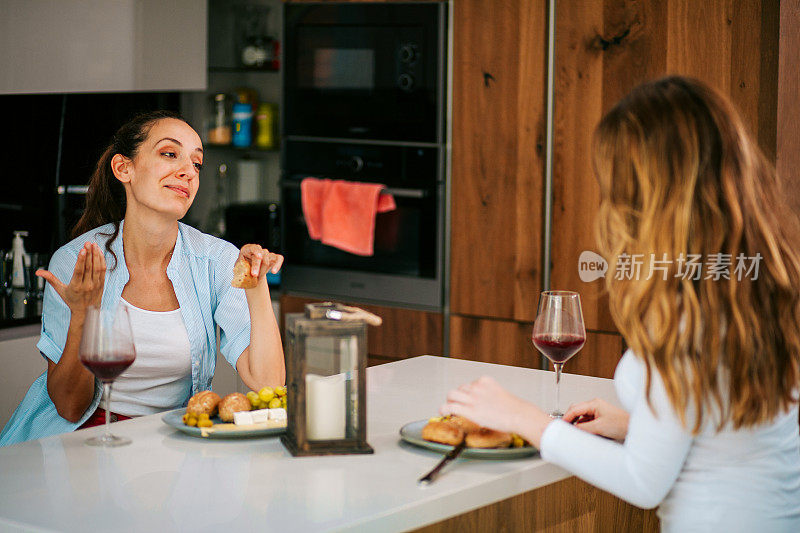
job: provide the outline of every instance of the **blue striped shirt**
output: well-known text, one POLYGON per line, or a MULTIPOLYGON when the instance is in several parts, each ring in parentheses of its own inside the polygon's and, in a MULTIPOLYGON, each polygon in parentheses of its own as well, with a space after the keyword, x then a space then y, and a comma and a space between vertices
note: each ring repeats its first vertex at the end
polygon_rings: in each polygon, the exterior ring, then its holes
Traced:
MULTIPOLYGON (((192 394, 210 388, 215 369, 217 344, 216 327, 220 328, 220 351, 235 369, 239 355, 250 345, 250 327, 249 312, 244 291, 232 287, 233 266, 238 256, 237 248, 225 241, 203 233, 180 222, 174 253, 165 271, 175 291, 191 345, 192 394)), ((81 419, 73 423, 59 416, 47 390, 47 376, 45 371, 32 385, 0 435, 1 446, 75 430, 88 419, 100 404, 102 387, 96 379, 94 399, 81 419)), ((108 224, 87 232, 58 249, 50 261, 49 270, 65 284, 71 279, 78 253, 86 242, 97 242, 104 253, 107 265, 101 308, 114 310, 130 277, 123 255, 124 220, 120 228, 120 234, 111 247, 117 258, 116 264, 111 254, 105 250, 105 244, 113 230, 113 224, 108 224)), ((42 329, 37 347, 46 358, 57 364, 64 349, 70 318, 70 309, 48 283, 44 293, 42 329)))

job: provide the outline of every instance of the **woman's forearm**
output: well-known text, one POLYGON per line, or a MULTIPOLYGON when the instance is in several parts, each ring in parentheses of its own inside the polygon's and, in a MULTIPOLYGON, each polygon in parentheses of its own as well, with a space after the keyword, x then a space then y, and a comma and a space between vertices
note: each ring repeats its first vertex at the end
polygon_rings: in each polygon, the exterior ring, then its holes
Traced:
POLYGON ((79 349, 83 328, 83 318, 74 316, 71 318, 63 353, 58 363, 49 362, 47 374, 47 387, 48 393, 56 408, 59 415, 69 421, 76 422, 80 419, 92 402, 95 387, 94 378, 91 372, 82 365, 79 358, 79 349))
POLYGON ((250 388, 256 391, 265 386, 277 386, 285 384, 285 370, 284 357, 279 329, 272 307, 270 295, 266 280, 262 280, 257 287, 245 290, 251 321, 251 331, 250 344, 240 358, 240 362, 237 366, 237 370, 245 384, 250 388))

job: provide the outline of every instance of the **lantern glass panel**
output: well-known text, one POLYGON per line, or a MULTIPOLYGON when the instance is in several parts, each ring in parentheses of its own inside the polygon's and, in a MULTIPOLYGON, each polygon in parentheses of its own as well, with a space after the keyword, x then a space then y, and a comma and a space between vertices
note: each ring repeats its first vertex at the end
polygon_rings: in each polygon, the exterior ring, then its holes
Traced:
POLYGON ((305 345, 306 371, 305 381, 306 389, 306 419, 307 437, 309 441, 355 438, 358 430, 358 339, 354 334, 343 336, 307 336, 305 345))

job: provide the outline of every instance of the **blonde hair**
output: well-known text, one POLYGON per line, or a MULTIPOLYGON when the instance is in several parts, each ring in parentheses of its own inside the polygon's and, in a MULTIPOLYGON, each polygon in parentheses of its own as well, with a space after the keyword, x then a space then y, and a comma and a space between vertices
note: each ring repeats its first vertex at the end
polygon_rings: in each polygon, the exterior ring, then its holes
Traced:
POLYGON ((792 246, 800 245, 796 215, 789 210, 774 169, 749 136, 739 115, 726 98, 697 80, 670 76, 638 86, 605 115, 595 132, 594 163, 601 190, 598 239, 601 252, 610 262, 606 280, 612 316, 631 349, 646 363, 648 398, 653 368, 659 372, 671 403, 687 427, 689 407, 696 411, 692 432, 697 434, 710 407, 720 413, 717 429, 730 422, 735 430, 769 421, 792 404, 800 381, 800 261, 792 246), (678 270, 691 253, 708 265, 709 258, 716 258, 718 266, 730 262, 728 280, 702 269, 699 279, 678 270), (638 278, 621 263, 639 254, 646 266, 653 257, 665 270, 643 272, 638 278), (734 272, 739 258, 746 258, 748 267, 758 266, 758 274, 734 272))

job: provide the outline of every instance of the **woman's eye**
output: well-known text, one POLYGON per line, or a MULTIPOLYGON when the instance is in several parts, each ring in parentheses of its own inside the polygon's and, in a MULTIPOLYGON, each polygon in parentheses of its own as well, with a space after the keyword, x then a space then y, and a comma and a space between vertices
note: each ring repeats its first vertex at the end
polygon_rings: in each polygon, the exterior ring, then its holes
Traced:
POLYGON ((203 164, 201 163, 194 163, 195 168, 199 171, 202 170, 203 166, 203 164))
POLYGON ((176 157, 176 153, 174 152, 173 152, 166 151, 161 153, 162 155, 167 157, 174 158, 176 157))

